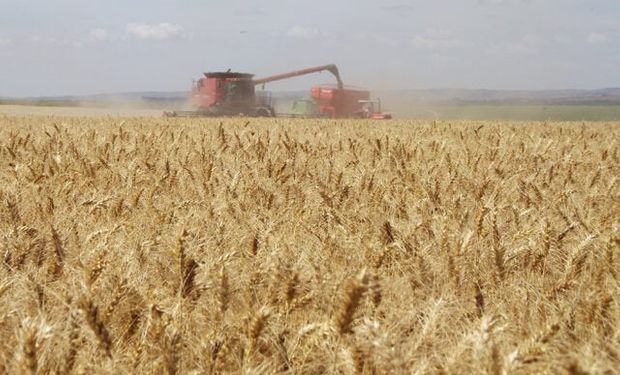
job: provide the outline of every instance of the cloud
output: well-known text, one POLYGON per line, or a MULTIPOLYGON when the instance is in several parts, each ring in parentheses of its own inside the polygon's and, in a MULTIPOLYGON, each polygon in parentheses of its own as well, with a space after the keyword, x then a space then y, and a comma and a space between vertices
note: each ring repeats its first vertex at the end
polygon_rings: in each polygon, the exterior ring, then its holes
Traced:
MULTIPOLYGON (((35 34, 24 39, 25 42, 37 46, 34 48, 39 48, 44 46, 59 47, 65 47, 82 48, 86 46, 85 42, 87 41, 84 37, 78 38, 68 38, 49 36, 42 36, 35 34)), ((88 36, 90 40, 94 40, 89 31, 88 36)))
POLYGON ((89 39, 98 41, 102 41, 107 40, 110 38, 110 34, 107 30, 100 28, 94 28, 96 29, 91 29, 89 32, 89 39))
POLYGON ((396 47, 401 46, 403 42, 408 43, 410 38, 403 39, 402 35, 395 34, 391 33, 385 33, 375 32, 371 33, 363 31, 356 31, 347 36, 352 41, 366 43, 364 44, 374 43, 378 45, 382 45, 390 47, 396 47))
POLYGON ((492 44, 487 48, 487 52, 497 55, 505 55, 509 54, 516 55, 520 55, 538 53, 548 45, 547 41, 537 34, 529 33, 518 39, 501 41, 492 44))
POLYGON ((586 39, 588 43, 592 44, 596 44, 600 45, 601 44, 606 44, 609 40, 608 36, 606 34, 595 32, 591 32, 586 39))
POLYGON ((459 39, 455 38, 452 32, 448 30, 432 29, 426 29, 423 33, 415 36, 411 39, 411 43, 414 47, 430 49, 443 49, 460 47, 464 44, 459 39))
POLYGON ((0 46, 8 46, 12 45, 12 39, 8 38, 9 37, 4 37, 0 36, 0 46))
POLYGON ((130 35, 141 40, 154 40, 158 41, 185 37, 186 35, 183 29, 180 25, 168 23, 151 24, 141 23, 130 23, 126 25, 125 31, 130 35))
POLYGON ((285 34, 286 36, 294 38, 306 39, 308 40, 326 36, 326 33, 322 32, 316 28, 312 28, 296 25, 289 29, 285 34))

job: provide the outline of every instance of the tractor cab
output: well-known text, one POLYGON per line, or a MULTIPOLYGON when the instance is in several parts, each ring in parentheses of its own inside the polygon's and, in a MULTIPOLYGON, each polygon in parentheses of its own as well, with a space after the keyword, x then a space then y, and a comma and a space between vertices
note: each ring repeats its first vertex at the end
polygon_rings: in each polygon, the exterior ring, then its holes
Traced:
POLYGON ((309 117, 319 117, 319 108, 317 104, 314 100, 310 99, 296 99, 292 104, 292 113, 293 117, 300 117, 304 118, 309 117))
POLYGON ((374 119, 391 119, 392 115, 386 112, 382 112, 381 107, 381 99, 375 100, 358 100, 359 106, 360 104, 360 109, 355 113, 357 117, 361 118, 374 119))

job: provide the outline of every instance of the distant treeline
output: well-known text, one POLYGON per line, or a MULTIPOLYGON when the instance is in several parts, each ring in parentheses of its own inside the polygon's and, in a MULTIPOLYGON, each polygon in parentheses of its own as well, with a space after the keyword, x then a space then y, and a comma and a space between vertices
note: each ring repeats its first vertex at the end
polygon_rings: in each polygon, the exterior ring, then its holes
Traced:
MULTIPOLYGON (((620 105, 620 98, 599 99, 577 98, 568 98, 566 99, 550 99, 546 100, 534 99, 506 99, 484 100, 453 99, 451 102, 458 105, 495 105, 508 106, 513 105, 517 106, 522 105, 555 105, 578 106, 616 106, 620 105)), ((445 103, 450 105, 450 102, 445 103)))
POLYGON ((17 105, 40 106, 65 107, 77 107, 83 104, 79 100, 68 100, 46 99, 22 99, 4 98, 0 98, 0 105, 17 105))
POLYGON ((72 99, 42 98, 0 98, 0 105, 13 105, 34 106, 57 107, 102 107, 125 106, 133 108, 145 108, 143 109, 175 107, 181 105, 186 99, 172 98, 168 98, 147 97, 135 99, 135 98, 126 99, 122 98, 114 99, 88 99, 84 100, 72 99))

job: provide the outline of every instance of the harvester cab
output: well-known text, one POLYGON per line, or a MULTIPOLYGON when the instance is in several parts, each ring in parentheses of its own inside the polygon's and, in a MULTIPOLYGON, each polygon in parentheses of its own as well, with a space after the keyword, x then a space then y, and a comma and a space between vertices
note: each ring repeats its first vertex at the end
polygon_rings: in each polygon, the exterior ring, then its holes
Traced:
POLYGON ((198 112, 203 115, 238 115, 242 114, 251 115, 255 113, 255 100, 254 85, 252 79, 254 75, 246 73, 228 72, 214 72, 204 73, 204 77, 198 80, 197 84, 192 89, 190 100, 193 107, 198 108, 198 112))

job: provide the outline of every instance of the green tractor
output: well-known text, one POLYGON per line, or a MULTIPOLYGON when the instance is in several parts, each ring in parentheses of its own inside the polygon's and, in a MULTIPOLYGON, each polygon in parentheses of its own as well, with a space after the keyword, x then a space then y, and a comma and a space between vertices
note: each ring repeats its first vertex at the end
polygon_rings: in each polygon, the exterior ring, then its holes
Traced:
POLYGON ((313 100, 308 98, 306 99, 299 99, 295 100, 292 104, 291 111, 293 117, 305 118, 318 117, 319 115, 319 109, 317 103, 313 100))

